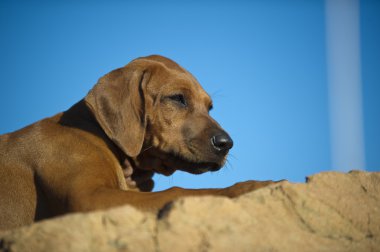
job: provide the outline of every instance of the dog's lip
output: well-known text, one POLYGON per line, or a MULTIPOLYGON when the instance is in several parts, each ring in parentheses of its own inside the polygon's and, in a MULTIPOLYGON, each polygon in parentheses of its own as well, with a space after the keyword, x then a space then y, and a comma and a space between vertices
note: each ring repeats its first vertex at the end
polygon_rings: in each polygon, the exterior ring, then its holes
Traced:
POLYGON ((214 172, 220 170, 223 166, 224 162, 212 161, 193 161, 181 155, 168 152, 157 155, 157 151, 155 156, 161 160, 161 164, 160 167, 153 168, 154 171, 158 173, 163 175, 168 176, 172 175, 175 171, 179 170, 193 174, 201 174, 207 172, 214 172))
POLYGON ((172 168, 163 164, 162 163, 162 167, 159 168, 154 170, 156 172, 162 174, 166 176, 169 176, 173 174, 176 170, 175 168, 172 168))
POLYGON ((154 170, 155 172, 168 176, 172 175, 176 170, 178 170, 186 172, 193 174, 201 174, 207 172, 214 172, 219 170, 222 168, 219 164, 209 162, 211 163, 187 163, 187 165, 177 166, 179 167, 174 168, 173 169, 171 165, 163 163, 161 167, 154 170))
POLYGON ((180 166, 179 170, 180 170, 194 174, 201 174, 207 172, 214 172, 219 170, 222 168, 219 164, 215 163, 211 163, 205 162, 207 163, 195 163, 193 164, 194 168, 181 168, 180 166))
POLYGON ((210 162, 198 163, 192 163, 188 162, 188 163, 177 166, 179 167, 174 168, 170 168, 169 164, 164 166, 165 169, 164 170, 168 172, 169 171, 171 172, 170 175, 175 171, 178 170, 186 172, 193 174, 200 174, 208 172, 214 172, 219 170, 222 168, 219 164, 210 162))

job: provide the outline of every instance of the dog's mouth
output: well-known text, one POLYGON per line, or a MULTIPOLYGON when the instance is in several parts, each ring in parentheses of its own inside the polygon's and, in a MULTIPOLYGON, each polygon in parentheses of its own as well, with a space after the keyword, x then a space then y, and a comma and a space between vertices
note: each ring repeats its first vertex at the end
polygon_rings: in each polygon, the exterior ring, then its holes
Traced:
POLYGON ((189 163, 185 165, 184 163, 183 163, 176 168, 174 168, 169 164, 168 164, 164 162, 163 161, 162 168, 155 169, 155 171, 164 175, 168 176, 172 174, 177 170, 179 170, 187 172, 193 174, 201 174, 207 172, 214 172, 219 170, 222 168, 216 163, 207 163, 209 162, 201 163, 189 163))
POLYGON ((193 156, 195 157, 187 157, 179 153, 171 152, 165 152, 158 150, 154 148, 151 148, 140 155, 139 159, 139 168, 145 170, 153 170, 153 171, 163 175, 168 176, 172 175, 175 171, 179 170, 193 174, 201 174, 207 172, 214 172, 220 170, 223 166, 225 162, 225 157, 214 157, 204 158, 193 156), (149 162, 144 162, 144 160, 149 160, 149 162))
POLYGON ((202 162, 192 161, 184 157, 174 154, 170 153, 165 155, 166 157, 162 159, 162 165, 154 170, 159 173, 168 176, 172 174, 177 170, 179 170, 193 174, 201 174, 207 172, 213 172, 217 171, 221 169, 225 161, 219 163, 217 162, 202 162))

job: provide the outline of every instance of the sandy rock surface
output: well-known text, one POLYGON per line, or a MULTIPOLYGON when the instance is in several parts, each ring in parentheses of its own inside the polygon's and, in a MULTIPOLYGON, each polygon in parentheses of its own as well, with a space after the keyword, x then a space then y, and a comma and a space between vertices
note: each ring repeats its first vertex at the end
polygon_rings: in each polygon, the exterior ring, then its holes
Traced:
POLYGON ((283 182, 250 193, 235 199, 208 196, 184 198, 176 201, 158 216, 141 212, 129 206, 120 207, 106 211, 83 214, 73 214, 37 223, 21 228, 0 233, 0 251, 148 251, 291 251, 380 251, 380 173, 359 172, 355 171, 346 174, 335 172, 326 172, 309 177, 307 183, 295 183, 283 182))

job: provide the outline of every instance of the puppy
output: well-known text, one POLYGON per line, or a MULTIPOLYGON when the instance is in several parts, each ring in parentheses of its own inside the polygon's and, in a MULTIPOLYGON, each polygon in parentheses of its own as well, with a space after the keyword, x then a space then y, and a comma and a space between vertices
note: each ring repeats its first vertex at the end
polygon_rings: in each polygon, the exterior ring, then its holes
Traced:
POLYGON ((42 120, 15 132, 0 136, 0 229, 7 229, 29 224, 35 221, 71 212, 98 210, 128 204, 145 211, 156 211, 169 202, 181 197, 191 195, 219 195, 234 197, 272 183, 268 181, 261 182, 251 181, 240 183, 221 189, 200 189, 194 190, 175 187, 161 192, 151 192, 154 185, 152 178, 154 173, 170 175, 177 170, 198 174, 217 171, 224 165, 228 152, 233 146, 232 139, 209 114, 212 104, 210 97, 191 74, 173 61, 164 57, 155 55, 134 60, 124 67, 115 70, 102 77, 85 98, 66 111, 42 120))

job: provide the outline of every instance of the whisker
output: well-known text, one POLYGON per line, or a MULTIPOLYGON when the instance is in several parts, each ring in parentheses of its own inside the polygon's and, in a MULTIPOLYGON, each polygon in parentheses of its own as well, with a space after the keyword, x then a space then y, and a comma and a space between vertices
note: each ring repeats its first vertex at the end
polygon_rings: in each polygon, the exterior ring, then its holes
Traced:
POLYGON ((229 162, 231 161, 227 159, 226 162, 226 168, 228 169, 232 169, 233 171, 234 168, 231 162, 229 162))
POLYGON ((152 148, 153 146, 153 145, 149 147, 148 147, 141 151, 141 153, 142 153, 152 148))
POLYGON ((213 98, 214 99, 216 97, 224 97, 223 92, 221 89, 219 89, 215 91, 211 94, 212 99, 213 98))
POLYGON ((174 181, 174 177, 175 176, 171 175, 169 177, 169 182, 170 186, 172 186, 174 181))
POLYGON ((229 159, 230 157, 234 159, 234 160, 238 160, 237 156, 236 158, 232 153, 229 153, 228 155, 229 159))

